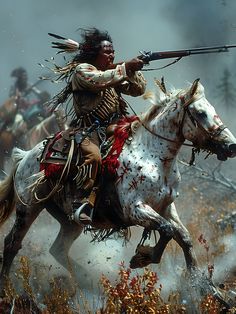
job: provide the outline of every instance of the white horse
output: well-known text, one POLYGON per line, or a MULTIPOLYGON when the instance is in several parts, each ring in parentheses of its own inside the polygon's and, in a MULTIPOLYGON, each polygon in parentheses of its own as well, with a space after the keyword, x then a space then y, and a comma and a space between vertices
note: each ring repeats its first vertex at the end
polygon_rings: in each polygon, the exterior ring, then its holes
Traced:
MULTIPOLYGON (((138 225, 150 230, 159 231, 160 237, 155 247, 138 246, 136 254, 131 260, 131 268, 146 266, 151 263, 159 263, 168 242, 173 239, 179 244, 183 251, 185 257, 187 268, 190 272, 196 272, 197 262, 189 233, 180 220, 174 204, 175 199, 178 194, 178 187, 180 180, 177 159, 178 152, 186 140, 190 141, 195 148, 207 150, 217 155, 218 159, 223 160, 236 156, 236 139, 228 129, 224 126, 214 108, 205 97, 203 85, 197 79, 189 89, 177 91, 165 96, 162 104, 154 105, 145 113, 139 116, 140 121, 132 123, 131 128, 135 131, 124 146, 119 158, 120 163, 117 172, 118 179, 115 185, 105 184, 101 187, 97 202, 93 225, 97 229, 121 228, 138 225), (114 191, 118 193, 114 199, 114 191)), ((44 181, 37 186, 37 190, 31 188, 39 172, 39 162, 44 146, 44 142, 40 142, 36 147, 29 151, 15 150, 13 157, 15 157, 15 165, 10 176, 0 184, 0 222, 4 223, 16 207, 16 220, 12 229, 5 239, 2 268, 0 276, 0 284, 2 289, 9 273, 12 262, 21 246, 22 241, 32 223, 44 208, 60 223, 61 227, 58 235, 50 250, 50 252, 60 264, 69 269, 68 261, 71 265, 76 265, 68 256, 69 249, 74 241, 81 233, 84 227, 79 223, 70 219, 71 210, 70 205, 70 185, 64 187, 41 202, 36 199, 36 191, 38 197, 43 199, 52 188, 52 182, 44 181)))

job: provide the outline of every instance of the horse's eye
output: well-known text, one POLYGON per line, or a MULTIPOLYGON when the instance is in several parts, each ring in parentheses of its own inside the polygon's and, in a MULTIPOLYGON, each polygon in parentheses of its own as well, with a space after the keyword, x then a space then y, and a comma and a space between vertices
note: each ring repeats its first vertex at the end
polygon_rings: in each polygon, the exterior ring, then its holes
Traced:
POLYGON ((200 119, 206 119, 207 117, 207 115, 205 111, 199 111, 198 110, 197 115, 200 119))

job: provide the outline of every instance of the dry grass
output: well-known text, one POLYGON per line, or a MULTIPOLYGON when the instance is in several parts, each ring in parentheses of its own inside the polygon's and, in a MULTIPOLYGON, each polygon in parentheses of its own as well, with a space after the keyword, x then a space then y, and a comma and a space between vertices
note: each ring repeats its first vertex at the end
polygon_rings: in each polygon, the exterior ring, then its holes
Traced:
POLYGON ((143 275, 139 275, 131 276, 131 268, 126 269, 123 263, 121 263, 118 275, 117 283, 114 286, 104 275, 101 280, 103 288, 103 292, 106 299, 105 306, 101 309, 100 313, 114 314, 125 313, 129 314, 134 313, 154 313, 158 314, 165 313, 185 313, 185 307, 181 304, 177 294, 171 294, 167 302, 165 302, 161 296, 161 291, 162 287, 160 283, 157 288, 158 279, 157 274, 147 268, 144 269, 143 275))
MULTIPOLYGON (((120 263, 116 280, 114 284, 103 274, 101 278, 103 305, 96 311, 75 304, 68 292, 62 288, 58 281, 53 278, 50 282, 50 289, 48 293, 44 295, 43 304, 37 299, 37 292, 31 287, 30 282, 31 271, 27 257, 20 257, 21 266, 17 272, 17 276, 23 288, 23 292, 20 296, 14 288, 13 283, 9 280, 5 291, 6 297, 0 301, 0 313, 9 314, 90 314, 143 314, 180 314, 189 313, 185 305, 181 303, 181 298, 179 292, 171 293, 165 301, 162 295, 162 285, 159 281, 157 273, 147 268, 143 269, 143 274, 134 274, 130 268, 126 268, 123 261, 120 263)), ((216 314, 220 313, 220 305, 213 296, 209 295, 199 301, 199 313, 206 314, 216 314)), ((227 313, 235 313, 233 310, 227 313)), ((85 304, 87 300, 83 300, 85 304)))

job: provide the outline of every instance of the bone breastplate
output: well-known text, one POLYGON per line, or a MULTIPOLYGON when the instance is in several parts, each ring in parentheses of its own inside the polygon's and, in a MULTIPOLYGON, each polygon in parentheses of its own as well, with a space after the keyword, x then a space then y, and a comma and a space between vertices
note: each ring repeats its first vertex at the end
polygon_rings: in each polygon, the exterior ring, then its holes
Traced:
POLYGON ((82 127, 89 126, 96 120, 99 120, 101 124, 108 124, 111 119, 115 114, 120 115, 125 115, 127 106, 124 100, 121 96, 117 94, 116 90, 111 87, 105 90, 98 93, 94 93, 86 91, 78 91, 74 92, 74 109, 76 114, 77 124, 82 127))

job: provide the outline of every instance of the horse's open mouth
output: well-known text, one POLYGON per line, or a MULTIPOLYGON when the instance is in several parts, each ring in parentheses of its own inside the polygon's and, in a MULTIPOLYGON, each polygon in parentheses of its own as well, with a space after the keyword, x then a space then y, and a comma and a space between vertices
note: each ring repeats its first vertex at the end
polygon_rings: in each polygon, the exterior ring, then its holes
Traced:
POLYGON ((236 157, 236 144, 231 144, 228 146, 229 152, 229 156, 228 157, 232 158, 236 157))
POLYGON ((225 153, 221 152, 220 151, 217 155, 217 159, 221 161, 225 161, 229 158, 228 157, 225 153))
POLYGON ((223 161, 227 160, 227 158, 232 158, 236 156, 236 144, 216 144, 214 145, 213 143, 213 149, 212 151, 217 155, 217 159, 223 161))
POLYGON ((234 142, 233 144, 225 143, 223 144, 219 142, 208 142, 206 146, 206 147, 202 148, 205 149, 216 155, 218 160, 222 161, 226 161, 228 158, 232 158, 236 157, 236 145, 234 142))

